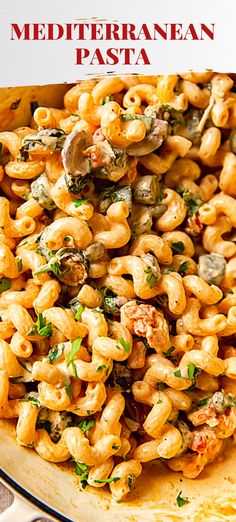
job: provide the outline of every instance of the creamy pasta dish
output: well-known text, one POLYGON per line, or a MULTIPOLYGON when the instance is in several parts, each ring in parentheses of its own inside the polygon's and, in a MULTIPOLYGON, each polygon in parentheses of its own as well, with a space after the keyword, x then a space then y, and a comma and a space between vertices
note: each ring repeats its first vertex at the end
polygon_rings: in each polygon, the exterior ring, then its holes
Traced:
MULTIPOLYGON (((82 487, 100 488, 108 484, 114 501, 122 501, 133 487, 147 461, 162 459, 169 468, 193 479, 210 463, 217 459, 229 439, 233 442, 236 424, 236 240, 236 93, 234 75, 208 72, 178 75, 114 77, 80 82, 68 89, 64 97, 64 108, 50 108, 33 103, 30 125, 0 131, 0 417, 16 420, 16 443, 35 450, 42 458, 55 463, 71 460, 82 487)), ((10 103, 9 111, 20 110, 21 98, 10 103)), ((178 505, 188 502, 179 496, 178 505)))

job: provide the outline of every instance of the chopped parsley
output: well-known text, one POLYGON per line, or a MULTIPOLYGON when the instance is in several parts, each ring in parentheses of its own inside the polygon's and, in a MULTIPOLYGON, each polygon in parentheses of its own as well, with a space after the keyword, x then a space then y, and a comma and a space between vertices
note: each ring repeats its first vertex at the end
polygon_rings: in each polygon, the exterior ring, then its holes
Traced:
POLYGON ((195 374, 196 367, 193 363, 189 363, 188 368, 188 375, 189 379, 193 380, 192 379, 194 378, 195 374))
POLYGON ((156 388, 160 391, 162 391, 168 386, 163 382, 158 382, 156 386, 158 387, 156 388))
POLYGON ((185 247, 183 242, 181 241, 175 241, 171 243, 171 247, 172 251, 179 253, 183 253, 185 247))
POLYGON ((71 402, 72 398, 72 383, 69 384, 69 385, 65 387, 66 392, 71 402))
POLYGON ((208 403, 211 398, 212 397, 208 397, 206 398, 205 398, 199 401, 200 402, 196 405, 199 407, 202 407, 208 404, 208 403))
POLYGON ((108 367, 107 366, 103 364, 99 366, 98 367, 96 371, 98 372, 100 372, 104 369, 108 367))
POLYGON ((81 206, 91 200, 88 198, 86 199, 81 199, 73 200, 73 201, 75 208, 77 208, 81 206))
MULTIPOLYGON (((33 273, 37 274, 51 272, 59 279, 63 276, 66 271, 66 269, 62 271, 60 267, 61 267, 61 263, 59 262, 52 262, 52 260, 51 259, 48 263, 42 266, 33 273)), ((41 249, 36 249, 37 251, 37 253, 41 253, 40 250, 41 249)), ((54 257, 54 253, 52 253, 50 257, 54 257)))
POLYGON ((84 309, 83 305, 80 303, 78 307, 77 311, 75 315, 75 319, 78 321, 80 321, 82 313, 84 309))
POLYGON ((89 472, 89 467, 85 464, 80 462, 76 462, 76 464, 75 473, 80 476, 80 482, 83 489, 85 489, 87 485, 88 474, 89 472))
POLYGON ((149 268, 144 269, 144 271, 147 275, 146 280, 150 288, 153 288, 157 280, 157 278, 154 273, 151 267, 147 267, 149 268))
POLYGON ((65 236, 64 239, 65 242, 70 242, 72 238, 70 237, 72 236, 65 236))
POLYGON ((88 421, 84 420, 80 421, 78 425, 77 425, 83 432, 84 433, 90 429, 95 425, 95 419, 91 419, 88 421))
POLYGON ((72 367, 72 368, 75 378, 79 378, 78 377, 76 366, 73 359, 78 352, 80 348, 82 340, 82 338, 76 338, 72 343, 72 347, 70 351, 67 356, 66 360, 67 368, 70 364, 72 367))
POLYGON ((21 99, 19 99, 17 100, 11 104, 10 109, 12 110, 16 110, 18 107, 21 101, 21 99))
POLYGON ((18 271, 21 272, 23 268, 23 263, 21 258, 20 257, 17 261, 18 271))
POLYGON ((64 343, 59 343, 61 344, 56 345, 49 350, 47 357, 49 360, 51 364, 52 364, 59 359, 62 355, 64 351, 65 346, 64 343))
POLYGON ((89 311, 91 311, 97 313, 103 313, 103 309, 102 309, 98 307, 96 308, 94 308, 89 311))
POLYGON ((188 208, 187 215, 189 216, 193 216, 205 202, 202 199, 199 195, 192 195, 189 191, 188 189, 177 188, 177 191, 182 197, 186 203, 188 208))
POLYGON ((188 500, 181 497, 182 493, 182 490, 181 490, 176 498, 176 501, 179 507, 181 507, 187 503, 189 503, 189 501, 188 500))
POLYGON ((179 266, 178 273, 181 275, 185 274, 186 270, 188 269, 189 263, 190 262, 186 261, 184 262, 179 266))
POLYGON ((112 478, 104 479, 95 479, 94 482, 97 483, 102 483, 109 484, 113 482, 118 482, 116 481, 120 480, 121 477, 110 477, 112 478))
MULTIPOLYGON (((121 338, 119 338, 117 342, 121 345, 125 352, 128 353, 130 352, 131 348, 130 342, 126 342, 123 338, 122 336, 121 338)), ((117 344, 117 348, 119 348, 120 350, 120 348, 117 344)))
POLYGON ((30 396, 20 399, 20 402, 30 402, 37 408, 41 407, 40 406, 40 401, 36 398, 32 396, 30 396))
POLYGON ((173 347, 172 345, 171 348, 170 346, 166 352, 163 352, 163 355, 168 358, 175 349, 174 345, 173 347))
POLYGON ((7 278, 3 277, 0 283, 0 293, 1 293, 5 291, 10 289, 11 287, 11 283, 7 278))
POLYGON ((32 330, 27 334, 30 336, 34 336, 32 335, 38 334, 41 336, 51 336, 52 334, 52 324, 50 321, 47 325, 46 323, 46 319, 41 312, 40 314, 39 312, 37 323, 33 326, 32 330))

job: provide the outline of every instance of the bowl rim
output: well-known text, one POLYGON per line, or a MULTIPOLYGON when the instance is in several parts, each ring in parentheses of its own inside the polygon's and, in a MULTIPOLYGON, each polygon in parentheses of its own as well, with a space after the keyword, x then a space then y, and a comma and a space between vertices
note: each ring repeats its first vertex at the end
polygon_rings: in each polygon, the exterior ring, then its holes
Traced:
POLYGON ((29 492, 29 491, 22 486, 12 478, 5 472, 0 467, 0 479, 5 486, 10 488, 11 491, 16 493, 21 496, 25 500, 30 503, 35 507, 41 510, 43 514, 52 516, 56 520, 62 522, 75 522, 70 518, 68 518, 56 511, 48 505, 40 500, 29 492))

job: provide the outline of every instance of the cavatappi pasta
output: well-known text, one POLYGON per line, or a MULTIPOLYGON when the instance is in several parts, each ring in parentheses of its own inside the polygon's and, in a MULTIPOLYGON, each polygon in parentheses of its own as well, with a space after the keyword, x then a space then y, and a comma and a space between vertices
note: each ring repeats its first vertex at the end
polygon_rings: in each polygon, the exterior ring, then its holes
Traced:
POLYGON ((16 420, 16 437, 18 444, 35 449, 41 457, 51 462, 73 461, 82 488, 109 485, 114 500, 121 501, 132 488, 146 461, 162 458, 172 470, 181 471, 187 478, 195 478, 224 449, 224 439, 233 439, 236 427, 236 236, 236 91, 233 75, 208 72, 152 77, 112 78, 80 82, 65 93, 64 108, 37 107, 28 126, 0 132, 0 183, 0 417, 16 420))

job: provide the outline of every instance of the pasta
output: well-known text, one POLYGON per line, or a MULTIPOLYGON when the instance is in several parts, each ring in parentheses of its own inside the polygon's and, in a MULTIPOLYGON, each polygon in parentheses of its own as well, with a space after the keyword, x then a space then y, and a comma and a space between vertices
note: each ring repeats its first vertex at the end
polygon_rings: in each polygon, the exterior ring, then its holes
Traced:
POLYGON ((194 478, 221 453, 224 438, 231 440, 236 432, 236 249, 234 228, 236 224, 235 176, 236 172, 236 98, 233 76, 209 72, 145 77, 110 78, 80 82, 65 92, 64 107, 36 107, 30 126, 16 128, 10 123, 0 134, 0 315, 0 418, 16 419, 16 443, 36 450, 42 458, 55 463, 71 459, 82 488, 89 486, 99 488, 109 485, 113 499, 119 503, 129 493, 147 461, 162 458, 172 470, 182 471, 185 477, 194 478))

